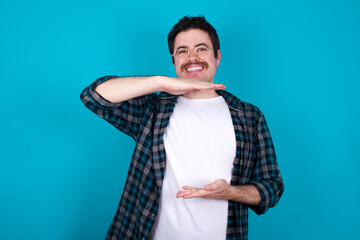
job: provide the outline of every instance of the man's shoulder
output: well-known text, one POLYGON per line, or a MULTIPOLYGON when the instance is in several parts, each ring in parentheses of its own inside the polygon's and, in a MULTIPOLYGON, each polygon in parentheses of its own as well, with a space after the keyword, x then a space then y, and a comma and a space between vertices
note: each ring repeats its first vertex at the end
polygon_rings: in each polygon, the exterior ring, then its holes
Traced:
POLYGON ((173 95, 167 92, 159 92, 158 94, 158 98, 161 100, 176 100, 177 96, 178 97, 177 95, 173 95))
MULTIPOLYGON (((223 90, 217 90, 216 92, 223 97, 226 102, 230 108, 236 111, 242 112, 246 117, 253 117, 257 118, 262 115, 262 113, 259 108, 255 105, 251 103, 242 100, 233 94, 227 91, 223 90)), ((153 94, 152 98, 153 97, 154 97, 159 101, 165 103, 176 103, 178 95, 173 95, 169 93, 165 92, 161 92, 157 94, 153 94)))
POLYGON ((244 112, 245 115, 250 115, 248 114, 255 115, 260 115, 262 114, 259 108, 253 104, 248 102, 246 102, 240 99, 228 91, 220 90, 216 92, 221 95, 225 100, 230 107, 231 108, 235 110, 244 112))

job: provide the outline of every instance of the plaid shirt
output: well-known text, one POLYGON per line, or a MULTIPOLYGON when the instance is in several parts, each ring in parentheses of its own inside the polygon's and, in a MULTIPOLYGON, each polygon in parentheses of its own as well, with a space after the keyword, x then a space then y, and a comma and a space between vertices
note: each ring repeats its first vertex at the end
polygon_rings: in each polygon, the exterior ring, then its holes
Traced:
MULTIPOLYGON (((81 93, 81 99, 86 107, 135 140, 136 144, 122 196, 115 216, 105 239, 149 239, 157 215, 165 170, 166 156, 163 140, 163 136, 174 108, 177 98, 176 96, 163 92, 159 94, 154 93, 142 96, 120 103, 112 103, 106 100, 95 91, 96 87, 103 82, 115 76, 106 76, 98 79, 81 93)), ((236 138, 236 156, 234 160, 231 183, 235 186, 252 184, 258 189, 261 197, 261 202, 259 206, 250 206, 234 201, 228 201, 228 212, 227 239, 247 239, 248 231, 248 206, 258 214, 263 214, 271 207, 275 206, 283 193, 284 187, 277 163, 272 140, 264 116, 257 107, 241 101, 226 91, 217 91, 225 100, 228 104, 232 119, 236 138)))

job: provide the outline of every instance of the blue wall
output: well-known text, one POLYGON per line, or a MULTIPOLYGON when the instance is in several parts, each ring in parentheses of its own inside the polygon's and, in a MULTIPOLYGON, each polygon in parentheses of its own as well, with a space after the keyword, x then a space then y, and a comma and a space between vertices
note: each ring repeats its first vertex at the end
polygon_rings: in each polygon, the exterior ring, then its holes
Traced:
POLYGON ((359 221, 360 173, 359 127, 360 115, 359 98, 360 80, 360 2, 355 0, 249 1, 133 1, 33 1, 3 1, 0 5, 0 60, 1 96, 0 239, 68 239, 103 239, 116 209, 124 184, 134 144, 132 140, 86 109, 79 100, 80 91, 98 77, 109 74, 126 75, 175 75, 167 48, 166 35, 181 16, 204 14, 217 30, 221 41, 222 59, 215 82, 227 84, 227 89, 241 98, 258 106, 265 113, 276 147, 279 165, 285 181, 285 192, 278 206, 262 216, 250 215, 249 238, 254 239, 360 239, 359 221))

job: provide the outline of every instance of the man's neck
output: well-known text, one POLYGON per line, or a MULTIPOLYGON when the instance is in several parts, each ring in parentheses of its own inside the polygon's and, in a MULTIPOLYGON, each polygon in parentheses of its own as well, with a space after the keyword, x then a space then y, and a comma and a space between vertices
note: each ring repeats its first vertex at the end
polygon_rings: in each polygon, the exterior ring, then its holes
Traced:
POLYGON ((189 99, 204 99, 217 97, 219 96, 216 92, 215 90, 201 90, 198 92, 190 92, 183 95, 182 96, 189 99))

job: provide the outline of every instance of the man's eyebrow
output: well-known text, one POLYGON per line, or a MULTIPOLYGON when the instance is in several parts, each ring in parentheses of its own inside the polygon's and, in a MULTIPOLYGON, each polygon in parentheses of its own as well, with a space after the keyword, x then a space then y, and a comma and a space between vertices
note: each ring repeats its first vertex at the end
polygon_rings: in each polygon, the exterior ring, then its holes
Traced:
POLYGON ((202 46, 203 45, 207 47, 208 48, 210 47, 205 43, 200 43, 196 45, 195 46, 195 47, 202 46))
MULTIPOLYGON (((196 44, 195 47, 202 46, 203 45, 207 47, 208 48, 210 47, 205 43, 198 43, 200 44, 196 44)), ((176 50, 183 48, 188 48, 188 46, 182 45, 184 46, 179 46, 176 50)))
POLYGON ((176 50, 183 48, 188 48, 188 46, 179 46, 176 50))

